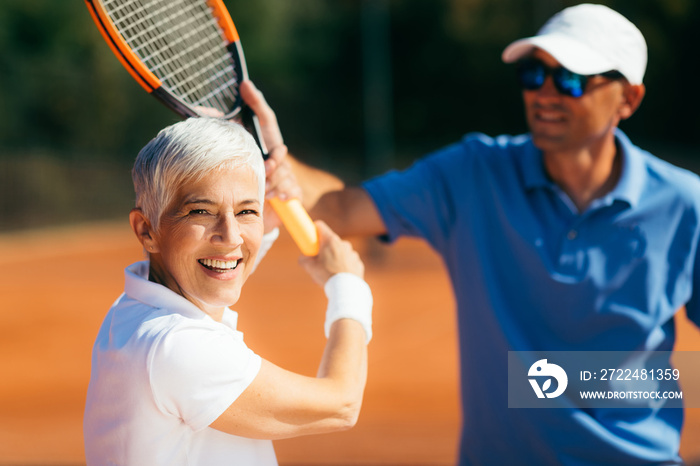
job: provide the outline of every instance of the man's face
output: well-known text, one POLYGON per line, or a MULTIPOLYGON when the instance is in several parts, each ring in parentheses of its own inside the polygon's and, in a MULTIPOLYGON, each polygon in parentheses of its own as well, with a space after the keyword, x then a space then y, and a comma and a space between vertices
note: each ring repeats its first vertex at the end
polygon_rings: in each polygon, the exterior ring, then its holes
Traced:
MULTIPOLYGON (((621 118, 620 109, 625 102, 624 87, 626 82, 622 80, 614 80, 601 76, 594 76, 589 79, 584 94, 580 97, 576 98, 560 94, 555 87, 551 75, 547 77, 541 88, 534 90, 523 90, 523 97, 528 125, 532 134, 534 145, 546 153, 569 152, 594 148, 605 140, 617 126, 621 118)), ((532 57, 553 68, 561 66, 550 54, 536 48, 532 57)))

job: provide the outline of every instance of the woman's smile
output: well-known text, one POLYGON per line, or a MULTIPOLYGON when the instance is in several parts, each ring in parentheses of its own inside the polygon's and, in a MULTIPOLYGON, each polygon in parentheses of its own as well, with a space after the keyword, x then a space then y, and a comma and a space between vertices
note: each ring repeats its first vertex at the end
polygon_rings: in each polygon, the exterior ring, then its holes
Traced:
POLYGON ((238 275, 239 267, 243 259, 241 257, 233 259, 221 259, 211 258, 199 259, 198 262, 202 267, 207 275, 218 280, 232 280, 238 275))

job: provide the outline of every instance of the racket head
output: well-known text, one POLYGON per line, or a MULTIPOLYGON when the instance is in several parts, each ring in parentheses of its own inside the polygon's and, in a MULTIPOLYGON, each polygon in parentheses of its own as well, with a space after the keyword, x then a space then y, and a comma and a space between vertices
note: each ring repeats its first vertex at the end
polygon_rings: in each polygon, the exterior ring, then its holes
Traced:
MULTIPOLYGON (((242 119, 244 104, 238 90, 239 84, 248 77, 243 51, 236 28, 222 0, 85 0, 94 21, 110 48, 134 79, 146 90, 183 117, 218 115, 226 119, 242 119)), ((240 121, 251 129, 252 122, 240 121)))
MULTIPOLYGON (((216 117, 237 120, 253 135, 266 159, 267 154, 257 118, 240 96, 239 84, 248 78, 242 46, 233 22, 222 0, 85 0, 92 17, 105 40, 122 64, 142 87, 184 118, 198 116, 216 117)), ((305 254, 314 256, 318 251, 318 237, 313 223, 297 199, 284 203, 277 203, 276 209, 295 236, 295 240, 305 254)))

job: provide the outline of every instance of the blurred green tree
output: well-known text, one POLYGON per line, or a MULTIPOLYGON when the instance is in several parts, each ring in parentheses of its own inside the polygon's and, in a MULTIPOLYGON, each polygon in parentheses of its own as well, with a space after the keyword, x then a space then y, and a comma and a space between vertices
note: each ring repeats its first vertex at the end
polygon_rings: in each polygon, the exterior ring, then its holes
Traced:
MULTIPOLYGON (((0 158, 19 160, 31 154, 76 163, 128 165, 140 148, 161 128, 178 117, 143 92, 116 60, 95 27, 82 0, 2 0, 0 10, 0 158)), ((533 34, 549 16, 564 7, 581 2, 562 0, 388 0, 390 8, 391 91, 394 162, 398 167, 473 130, 493 134, 526 132, 520 96, 511 68, 500 61, 500 53, 511 40, 533 34)), ((303 160, 335 172, 354 182, 364 175, 363 97, 361 0, 225 0, 239 31, 251 75, 277 113, 288 147, 303 160)), ((700 3, 695 0, 602 0, 634 21, 645 35, 649 48, 649 68, 645 79, 648 93, 638 113, 622 126, 636 142, 669 159, 698 171, 696 129, 700 127, 699 94, 693 91, 699 65, 695 57, 700 38, 700 3)), ((71 184, 54 169, 57 186, 68 190, 71 184)), ((74 199, 79 196, 44 194, 37 199, 74 199)), ((18 179, 8 167, 0 180, 18 179)), ((115 188, 114 199, 124 197, 122 188, 115 188)), ((30 183, 35 193, 43 183, 35 180, 30 183)), ((56 185, 46 193, 57 193, 56 185)))

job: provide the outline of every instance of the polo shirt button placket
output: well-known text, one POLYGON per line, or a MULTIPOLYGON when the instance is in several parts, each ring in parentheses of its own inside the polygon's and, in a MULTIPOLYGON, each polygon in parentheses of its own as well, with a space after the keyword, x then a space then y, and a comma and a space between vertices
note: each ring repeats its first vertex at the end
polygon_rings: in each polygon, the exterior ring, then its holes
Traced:
POLYGON ((580 243, 580 222, 575 225, 572 225, 569 230, 565 233, 565 238, 562 244, 562 248, 559 259, 559 272, 573 279, 578 280, 585 276, 588 267, 586 254, 584 249, 584 245, 580 243))

